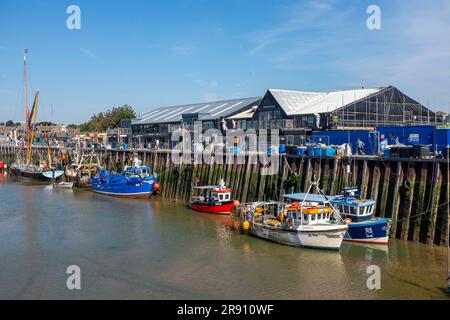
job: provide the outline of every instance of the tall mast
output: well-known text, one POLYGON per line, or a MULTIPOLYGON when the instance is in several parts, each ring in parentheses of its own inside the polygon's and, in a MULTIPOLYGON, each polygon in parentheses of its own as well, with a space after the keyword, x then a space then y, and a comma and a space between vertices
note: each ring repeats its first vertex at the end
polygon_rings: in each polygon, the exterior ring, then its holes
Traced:
POLYGON ((25 48, 24 51, 24 96, 25 116, 25 125, 27 141, 29 141, 30 137, 30 113, 28 105, 28 91, 27 70, 27 63, 26 56, 27 58, 28 49, 25 48))

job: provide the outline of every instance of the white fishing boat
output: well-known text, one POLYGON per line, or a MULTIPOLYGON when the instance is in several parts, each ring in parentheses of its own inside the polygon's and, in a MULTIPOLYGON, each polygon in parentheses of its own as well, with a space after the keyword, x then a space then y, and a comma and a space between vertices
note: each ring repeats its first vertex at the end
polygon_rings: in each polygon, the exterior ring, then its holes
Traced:
POLYGON ((243 229, 253 235, 264 239, 291 246, 321 249, 339 250, 343 241, 344 236, 348 229, 348 226, 338 213, 329 203, 323 204, 322 195, 316 194, 306 194, 302 202, 295 202, 290 204, 279 202, 259 202, 251 204, 245 204, 238 207, 238 211, 243 222, 242 225, 243 229))

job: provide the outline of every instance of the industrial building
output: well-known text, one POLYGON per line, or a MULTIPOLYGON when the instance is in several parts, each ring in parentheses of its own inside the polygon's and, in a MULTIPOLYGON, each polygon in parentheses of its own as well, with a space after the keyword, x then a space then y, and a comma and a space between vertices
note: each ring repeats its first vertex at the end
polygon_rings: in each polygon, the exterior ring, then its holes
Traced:
POLYGON ((435 113, 409 97, 393 86, 374 88, 366 88, 328 92, 309 92, 271 89, 267 91, 257 109, 244 111, 229 118, 235 120, 238 126, 244 129, 253 128, 257 130, 268 129, 279 129, 287 144, 301 144, 306 136, 310 136, 313 131, 319 131, 331 129, 344 129, 349 128, 353 129, 372 128, 379 126, 421 125, 434 124, 438 121, 435 113))
POLYGON ((147 146, 156 140, 160 141, 160 147, 171 147, 170 140, 171 132, 180 127, 191 129, 195 121, 201 121, 204 130, 212 128, 222 129, 224 120, 228 129, 255 129, 258 134, 262 130, 278 129, 282 145, 303 145, 307 143, 321 142, 327 144, 349 143, 354 145, 356 140, 361 137, 372 153, 379 150, 379 140, 384 137, 388 140, 403 143, 430 143, 432 132, 434 138, 434 127, 443 121, 437 114, 392 86, 365 88, 327 92, 310 92, 274 89, 268 89, 262 98, 257 97, 157 108, 131 121, 132 142, 136 146, 147 146))
MULTIPOLYGON (((134 146, 147 146, 158 140, 163 147, 170 147, 170 138, 173 131, 181 127, 185 128, 192 129, 195 121, 200 121, 204 130, 214 128, 221 129, 222 120, 249 109, 255 108, 262 102, 260 97, 249 98, 218 101, 158 108, 146 113, 131 121, 131 128, 134 146)), ((228 124, 232 129, 231 121, 228 124)))

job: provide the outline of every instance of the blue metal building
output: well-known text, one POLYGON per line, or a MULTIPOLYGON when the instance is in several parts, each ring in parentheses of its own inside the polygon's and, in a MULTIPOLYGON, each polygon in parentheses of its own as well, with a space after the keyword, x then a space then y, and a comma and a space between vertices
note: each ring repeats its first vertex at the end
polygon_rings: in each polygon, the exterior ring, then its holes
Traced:
POLYGON ((387 138, 389 146, 395 144, 397 139, 400 144, 409 145, 430 145, 430 151, 437 151, 442 152, 444 148, 450 144, 450 128, 439 128, 429 125, 417 125, 415 126, 383 126, 377 127, 375 131, 369 130, 334 130, 314 131, 313 136, 315 141, 321 140, 331 145, 340 145, 348 142, 352 147, 353 154, 356 152, 356 143, 358 138, 365 143, 365 153, 369 155, 377 153, 378 148, 378 138, 387 138))
POLYGON ((434 145, 434 135, 435 127, 431 125, 416 125, 414 126, 380 126, 375 129, 380 133, 380 137, 384 136, 388 141, 388 145, 395 144, 397 137, 399 143, 407 145, 414 145, 418 144, 425 145, 434 145))
POLYGON ((436 128, 434 132, 434 146, 433 151, 437 151, 442 152, 445 147, 450 145, 450 128, 445 128, 439 129, 441 128, 436 128))

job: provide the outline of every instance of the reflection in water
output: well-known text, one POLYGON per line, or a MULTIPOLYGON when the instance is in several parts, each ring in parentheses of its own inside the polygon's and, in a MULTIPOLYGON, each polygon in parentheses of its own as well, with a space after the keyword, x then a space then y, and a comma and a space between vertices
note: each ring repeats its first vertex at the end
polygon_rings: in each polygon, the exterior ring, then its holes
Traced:
POLYGON ((344 244, 340 252, 301 249, 280 245, 239 233, 238 226, 229 216, 216 216, 195 212, 178 203, 155 198, 150 201, 111 198, 80 190, 57 190, 0 176, 0 255, 0 298, 51 299, 107 298, 168 299, 304 299, 325 298, 372 299, 447 298, 440 288, 445 287, 446 269, 446 249, 393 240, 388 248, 384 247, 344 244), (75 292, 66 289, 66 267, 73 264, 80 265, 82 272, 82 290, 75 292), (366 287, 367 267, 374 264, 380 266, 382 273, 382 290, 370 292, 366 287))

